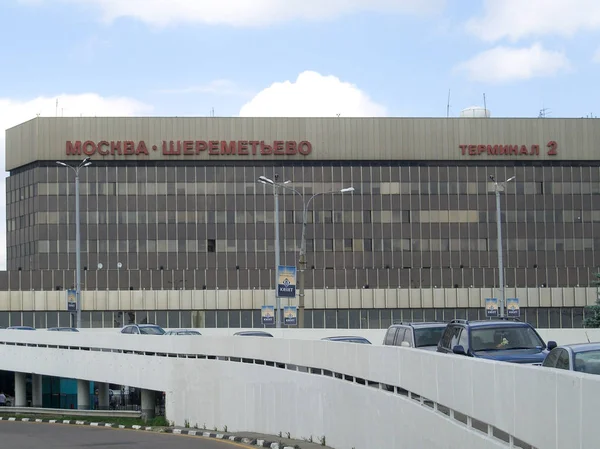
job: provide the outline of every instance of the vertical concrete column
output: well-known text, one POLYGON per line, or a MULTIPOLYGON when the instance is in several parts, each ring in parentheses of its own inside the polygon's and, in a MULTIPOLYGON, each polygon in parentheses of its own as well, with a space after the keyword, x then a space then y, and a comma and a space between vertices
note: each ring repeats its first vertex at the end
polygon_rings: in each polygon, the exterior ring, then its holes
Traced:
POLYGON ((36 374, 32 374, 32 407, 43 407, 42 389, 43 391, 42 382, 42 375, 36 374))
POLYGON ((77 405, 78 409, 83 410, 90 410, 90 385, 89 381, 81 380, 77 380, 77 405))
POLYGON ((15 407, 27 407, 26 398, 26 373, 15 372, 15 407))
POLYGON ((98 391, 98 406, 100 410, 109 410, 109 383, 96 383, 96 387, 98 391))
POLYGON ((151 390, 141 389, 141 406, 142 418, 147 419, 151 419, 155 417, 155 412, 156 398, 155 391, 151 390))

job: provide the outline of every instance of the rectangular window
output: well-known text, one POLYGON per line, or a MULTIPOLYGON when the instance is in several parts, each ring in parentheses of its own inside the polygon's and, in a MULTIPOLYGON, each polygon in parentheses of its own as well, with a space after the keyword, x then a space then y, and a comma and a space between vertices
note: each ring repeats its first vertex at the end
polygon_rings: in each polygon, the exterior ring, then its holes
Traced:
POLYGON ((208 239, 207 242, 207 252, 211 253, 215 253, 216 251, 216 243, 215 239, 208 239))

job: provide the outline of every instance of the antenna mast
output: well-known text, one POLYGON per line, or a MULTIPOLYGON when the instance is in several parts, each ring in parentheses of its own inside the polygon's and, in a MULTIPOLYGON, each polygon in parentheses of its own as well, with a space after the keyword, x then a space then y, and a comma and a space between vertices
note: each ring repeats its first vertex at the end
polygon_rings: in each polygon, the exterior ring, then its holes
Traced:
POLYGON ((450 95, 451 91, 450 88, 448 92, 447 107, 447 118, 449 118, 450 104, 450 95))
POLYGON ((487 119, 488 115, 486 101, 486 95, 487 94, 483 93, 484 110, 485 119, 486 117, 487 119))

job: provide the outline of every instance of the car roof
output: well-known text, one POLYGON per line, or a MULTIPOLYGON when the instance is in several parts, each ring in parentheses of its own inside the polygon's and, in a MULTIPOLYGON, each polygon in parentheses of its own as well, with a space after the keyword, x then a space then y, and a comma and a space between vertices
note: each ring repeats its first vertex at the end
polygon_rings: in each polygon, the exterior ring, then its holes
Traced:
POLYGON ((426 328, 443 327, 447 326, 448 323, 442 322, 402 322, 398 323, 394 323, 391 327, 398 328, 396 327, 408 326, 416 328, 426 328))
POLYGON ((583 352, 593 350, 600 350, 600 343, 596 342, 592 342, 588 343, 581 343, 565 345, 561 345, 560 348, 566 348, 570 349, 575 353, 579 352, 583 352))
POLYGON ((146 324, 137 324, 137 326, 141 328, 144 327, 160 327, 159 325, 155 324, 148 323, 146 324))
POLYGON ((237 332, 233 335, 242 336, 268 336, 272 337, 273 336, 269 333, 264 331, 239 331, 241 332, 237 332))
POLYGON ((451 324, 463 324, 473 328, 494 327, 492 328, 505 327, 532 327, 529 323, 516 320, 512 319, 482 320, 475 320, 473 321, 457 319, 451 321, 451 324))

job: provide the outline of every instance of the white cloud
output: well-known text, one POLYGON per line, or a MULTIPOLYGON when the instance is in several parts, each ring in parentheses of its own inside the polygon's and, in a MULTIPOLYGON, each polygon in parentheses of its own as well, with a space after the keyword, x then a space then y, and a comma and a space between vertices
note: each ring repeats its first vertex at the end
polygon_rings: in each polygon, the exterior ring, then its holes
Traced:
POLYGON ((456 66, 456 71, 466 72, 469 78, 474 81, 491 83, 495 84, 526 80, 532 78, 553 76, 561 71, 569 70, 571 65, 564 53, 546 50, 539 44, 535 44, 528 48, 514 48, 499 46, 481 53, 471 59, 456 66))
POLYGON ((282 23, 292 20, 322 20, 331 19, 344 14, 353 14, 363 12, 376 12, 418 14, 439 12, 444 6, 447 0, 38 0, 34 2, 30 0, 20 0, 26 4, 34 4, 56 2, 89 5, 99 9, 104 19, 109 22, 122 17, 132 17, 152 25, 163 26, 179 23, 223 24, 237 26, 251 27, 282 23))
POLYGON ((305 71, 299 75, 296 81, 277 82, 261 91, 250 101, 243 106, 240 111, 240 116, 261 117, 334 117, 338 114, 344 117, 377 117, 386 115, 386 108, 372 101, 367 94, 354 85, 342 81, 334 76, 325 76, 312 71, 305 71))
POLYGON ((40 97, 28 100, 18 100, 6 98, 0 98, 0 227, 0 269, 6 269, 6 228, 5 179, 7 175, 5 171, 5 130, 33 118, 38 114, 42 116, 57 116, 56 100, 58 97, 58 115, 71 116, 126 116, 139 115, 150 111, 151 107, 129 98, 121 97, 102 97, 96 94, 82 94, 80 95, 60 95, 56 97, 40 97))
POLYGON ((467 23, 467 30, 486 41, 494 42, 506 38, 514 42, 524 38, 554 35, 571 37, 580 31, 600 30, 600 1, 596 0, 486 0, 484 4, 484 11, 483 16, 470 19, 467 23))

